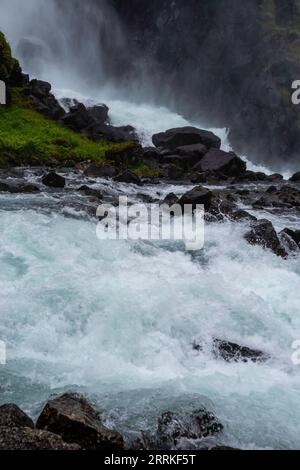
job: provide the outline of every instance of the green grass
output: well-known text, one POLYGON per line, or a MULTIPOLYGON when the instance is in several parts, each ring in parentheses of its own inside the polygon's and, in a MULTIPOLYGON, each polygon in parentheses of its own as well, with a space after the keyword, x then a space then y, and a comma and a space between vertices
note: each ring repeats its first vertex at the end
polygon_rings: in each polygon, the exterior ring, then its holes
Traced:
POLYGON ((104 141, 98 143, 94 142, 83 136, 62 127, 55 122, 44 117, 32 108, 28 99, 24 97, 20 89, 11 89, 12 103, 10 106, 0 106, 0 166, 16 165, 20 165, 24 164, 28 165, 57 164, 72 165, 84 160, 90 160, 100 163, 105 163, 107 152, 121 152, 130 149, 134 144, 129 142, 125 142, 120 144, 114 144, 104 141))
POLYGON ((138 176, 144 178, 155 178, 160 176, 160 171, 157 169, 153 169, 149 168, 146 164, 142 164, 132 169, 131 170, 138 176))

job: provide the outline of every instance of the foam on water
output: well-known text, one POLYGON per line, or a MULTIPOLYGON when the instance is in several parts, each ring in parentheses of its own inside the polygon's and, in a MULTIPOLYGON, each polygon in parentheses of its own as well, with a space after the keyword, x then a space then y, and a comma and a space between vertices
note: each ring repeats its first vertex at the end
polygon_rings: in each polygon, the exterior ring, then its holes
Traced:
POLYGON ((206 396, 226 426, 226 437, 231 444, 279 447, 299 447, 300 415, 299 395, 300 389, 299 369, 291 363, 292 341, 300 336, 300 319, 299 264, 297 260, 284 261, 261 249, 248 246, 242 237, 245 226, 226 224, 207 227, 205 252, 193 257, 176 246, 166 249, 149 243, 101 242, 96 237, 94 223, 53 215, 46 215, 33 211, 1 211, 0 268, 2 318, 0 337, 8 343, 8 366, 0 371, 2 401, 16 401, 26 407, 47 398, 51 390, 75 386, 84 388, 98 397, 101 406, 124 410, 112 418, 120 427, 135 428, 137 417, 130 421, 129 416, 143 414, 146 428, 153 414, 168 408, 171 398, 175 403, 182 403, 183 397, 195 407, 206 396), (272 355, 272 360, 265 365, 245 364, 227 364, 212 357, 209 347, 199 354, 192 350, 193 341, 198 338, 210 341, 212 337, 220 337, 264 350, 272 355), (147 408, 153 409, 147 418, 147 408))

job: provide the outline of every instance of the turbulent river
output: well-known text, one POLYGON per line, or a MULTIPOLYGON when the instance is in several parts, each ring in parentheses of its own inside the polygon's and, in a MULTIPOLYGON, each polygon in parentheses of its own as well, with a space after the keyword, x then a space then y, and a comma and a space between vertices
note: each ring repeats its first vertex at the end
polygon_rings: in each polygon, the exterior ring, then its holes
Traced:
MULTIPOLYGON (((300 271, 299 258, 283 260, 260 248, 249 246, 243 238, 246 228, 243 224, 214 224, 206 226, 206 243, 203 252, 195 254, 186 253, 181 246, 154 243, 101 241, 97 239, 95 222, 77 213, 75 217, 68 197, 57 205, 58 194, 30 196, 0 195, 0 287, 1 315, 0 336, 7 344, 8 364, 0 367, 0 402, 17 402, 35 417, 50 394, 64 390, 81 390, 88 393, 106 414, 107 422, 126 433, 128 438, 134 437, 136 431, 153 429, 160 413, 169 409, 196 409, 203 405, 215 412, 225 426, 225 441, 230 445, 247 448, 300 448, 300 369, 291 362, 292 342, 300 337, 300 271), (265 364, 228 364, 214 358, 208 346, 200 353, 193 350, 193 342, 199 338, 209 343, 212 337, 219 337, 266 351, 273 358, 265 364)), ((122 119, 122 103, 114 102, 111 111, 124 123, 139 124, 144 141, 153 131, 184 123, 184 119, 164 109, 140 108, 128 103, 123 104, 124 114, 122 119)), ((106 181, 98 180, 99 189, 107 187, 121 194, 126 192, 133 200, 140 189, 134 186, 115 186, 106 181)), ((164 195, 172 191, 183 193, 187 187, 143 186, 143 193, 164 195)), ((274 216, 273 221, 278 228, 285 226, 287 221, 274 216)), ((299 222, 294 220, 288 224, 296 227, 299 222)), ((27 179, 34 181, 35 177, 29 174, 27 179)))

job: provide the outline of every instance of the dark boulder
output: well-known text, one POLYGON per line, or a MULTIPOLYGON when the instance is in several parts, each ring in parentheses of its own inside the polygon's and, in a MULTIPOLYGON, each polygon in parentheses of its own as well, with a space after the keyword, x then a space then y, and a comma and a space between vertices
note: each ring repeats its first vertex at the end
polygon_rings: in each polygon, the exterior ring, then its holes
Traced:
POLYGON ((193 166, 193 162, 189 156, 177 155, 168 155, 164 157, 162 163, 167 164, 172 164, 180 167, 184 172, 193 166))
POLYGON ((225 152, 221 150, 215 149, 211 149, 200 161, 193 169, 200 172, 214 171, 221 172, 223 175, 233 177, 239 176, 239 175, 244 173, 246 169, 246 163, 235 154, 232 152, 225 152))
POLYGON ((288 228, 286 228, 280 233, 285 233, 290 237, 291 237, 294 242, 298 245, 300 246, 300 230, 292 230, 288 228))
POLYGON ((270 187, 259 199, 254 202, 253 206, 258 208, 271 207, 291 208, 296 207, 300 207, 300 190, 288 185, 278 189, 274 186, 270 187))
POLYGON ((270 250, 278 256, 284 257, 288 256, 286 251, 281 244, 275 229, 273 225, 270 221, 263 219, 264 220, 253 221, 251 224, 251 230, 245 234, 245 239, 252 245, 259 245, 266 249, 270 250))
POLYGON ((171 180, 177 180, 183 177, 184 171, 181 167, 175 164, 169 164, 164 167, 164 169, 168 178, 171 180))
POLYGON ((282 175, 278 173, 276 173, 271 175, 270 175, 267 177, 269 181, 274 182, 279 182, 284 180, 282 179, 284 179, 282 175))
POLYGON ((90 187, 86 185, 84 185, 80 187, 78 191, 79 191, 87 196, 89 196, 100 200, 103 198, 103 194, 98 190, 90 187))
POLYGON ((261 351, 253 349, 230 342, 218 339, 213 340, 213 353, 217 358, 221 358, 228 362, 264 362, 269 359, 269 356, 265 353, 261 351))
POLYGON ((63 116, 61 120, 61 124, 70 129, 76 132, 82 132, 86 130, 95 123, 95 121, 92 115, 82 103, 78 103, 78 104, 71 108, 69 112, 63 116))
POLYGON ((50 173, 44 176, 42 180, 42 183, 46 186, 56 188, 64 188, 66 184, 66 182, 65 178, 61 176, 54 172, 50 172, 50 173))
POLYGON ((23 427, 12 427, 0 427, 0 451, 25 451, 60 450, 67 451, 71 450, 73 451, 80 450, 80 446, 76 444, 66 444, 61 437, 49 432, 23 427))
POLYGON ((29 96, 36 110, 41 113, 45 116, 52 119, 57 120, 61 119, 65 115, 65 111, 59 103, 51 92, 51 87, 50 83, 44 81, 36 80, 31 80, 25 89, 25 93, 29 96))
POLYGON ((179 155, 186 156, 190 157, 197 161, 198 160, 199 160, 206 154, 208 150, 207 146, 204 145, 200 143, 201 144, 197 144, 182 146, 177 148, 176 151, 179 155))
POLYGON ((244 221, 256 221, 257 219, 257 218, 246 211, 241 209, 236 209, 238 210, 234 210, 230 215, 230 218, 235 221, 239 222, 244 221))
POLYGON ((74 394, 66 394, 50 401, 46 405, 37 422, 37 428, 52 432, 61 436, 65 442, 78 444, 84 449, 91 450, 114 451, 119 451, 124 449, 123 437, 118 433, 110 430, 104 426, 95 410, 91 406, 84 397, 74 394))
POLYGON ((221 145, 221 140, 215 135, 212 132, 191 127, 185 127, 179 128, 171 129, 161 133, 153 135, 152 139, 153 143, 156 147, 162 147, 170 150, 174 150, 180 147, 197 144, 202 144, 209 148, 214 147, 219 149, 221 145))
POLYGON ((186 205, 192 205, 193 210, 196 209, 196 205, 204 205, 205 210, 209 210, 212 202, 213 196, 213 192, 208 189, 201 186, 199 186, 194 188, 186 193, 179 199, 178 203, 183 207, 186 205))
POLYGON ((34 424, 30 417, 27 416, 19 407, 14 404, 5 404, 0 407, 0 427, 9 427, 22 428, 20 427, 34 428, 34 424))
POLYGON ((168 206, 172 206, 178 203, 179 199, 174 193, 169 193, 165 198, 162 203, 163 204, 167 204, 168 206))
POLYGON ((300 182, 300 172, 298 172, 294 174, 290 179, 291 182, 300 182))
POLYGON ((89 177, 102 178, 112 178, 116 176, 117 174, 117 170, 114 166, 110 165, 103 165, 91 164, 84 170, 84 174, 89 177))
POLYGON ((0 182, 0 192, 6 192, 14 194, 22 193, 25 194, 36 193, 40 191, 38 187, 32 184, 28 183, 23 183, 19 184, 11 183, 0 182))
POLYGON ((191 414, 187 415, 169 412, 164 413, 159 419, 158 424, 157 437, 158 447, 162 449, 171 449, 178 448, 181 439, 197 440, 220 433, 223 429, 223 425, 221 424, 213 413, 209 412, 205 409, 200 409, 191 414))
POLYGON ((245 183, 256 182, 263 182, 268 181, 268 177, 265 173, 261 172, 256 172, 249 170, 247 170, 236 177, 235 183, 242 183, 247 182, 245 183))
POLYGON ((119 182, 131 184, 141 185, 142 183, 141 179, 135 174, 128 170, 118 175, 114 180, 117 182, 119 182))
POLYGON ((100 124, 104 124, 108 122, 109 120, 108 114, 109 110, 109 108, 104 104, 100 104, 95 106, 87 108, 87 112, 93 117, 96 122, 100 124))

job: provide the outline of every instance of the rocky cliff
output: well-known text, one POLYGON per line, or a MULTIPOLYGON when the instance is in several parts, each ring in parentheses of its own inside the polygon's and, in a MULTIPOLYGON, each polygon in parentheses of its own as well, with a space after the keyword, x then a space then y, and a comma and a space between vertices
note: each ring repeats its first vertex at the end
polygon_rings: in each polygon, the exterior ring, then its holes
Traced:
POLYGON ((230 127, 230 140, 237 151, 250 154, 252 158, 269 163, 289 162, 292 166, 299 157, 300 132, 299 108, 291 104, 291 82, 300 78, 300 69, 298 63, 300 56, 300 0, 207 0, 113 0, 127 34, 128 46, 132 59, 132 66, 157 81, 164 100, 186 114, 204 116, 208 124, 230 127))

